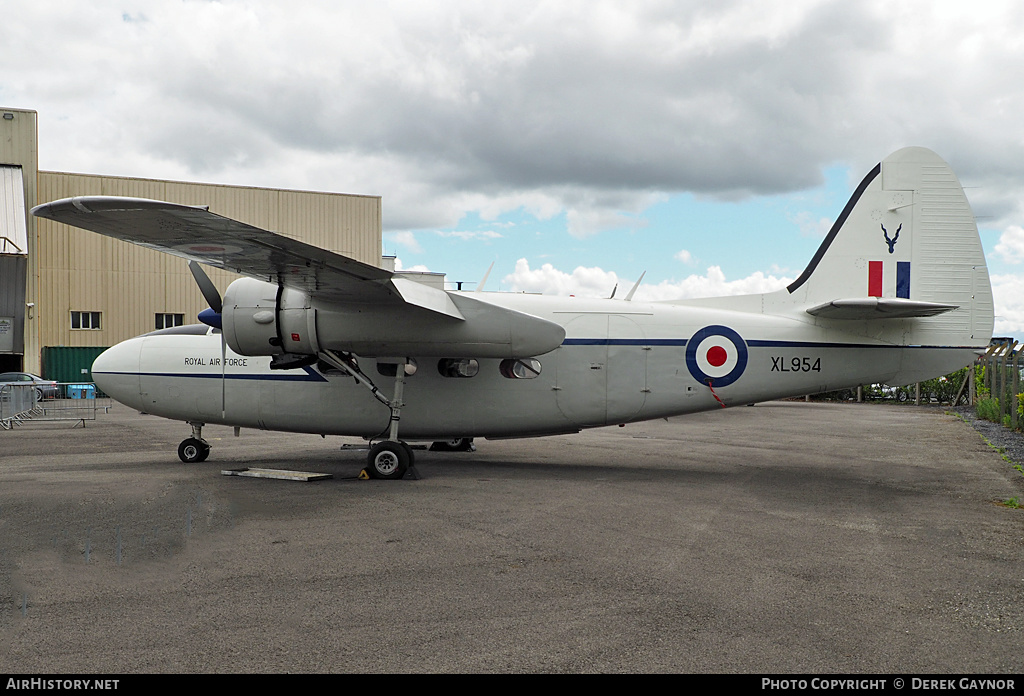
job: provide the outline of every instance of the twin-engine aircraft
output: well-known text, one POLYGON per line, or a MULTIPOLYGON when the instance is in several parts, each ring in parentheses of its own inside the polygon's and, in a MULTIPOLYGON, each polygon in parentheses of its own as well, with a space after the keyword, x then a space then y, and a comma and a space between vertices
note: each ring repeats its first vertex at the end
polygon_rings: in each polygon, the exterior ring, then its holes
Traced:
POLYGON ((193 434, 178 447, 183 462, 204 461, 211 450, 200 430, 205 423, 327 435, 362 436, 371 442, 367 472, 377 478, 401 478, 414 460, 406 439, 466 444, 471 437, 512 438, 577 432, 584 428, 646 420, 872 383, 909 384, 959 369, 989 344, 994 321, 991 286, 975 220, 962 188, 949 166, 929 149, 905 148, 889 156, 865 176, 802 274, 785 289, 765 294, 664 302, 536 296, 526 294, 446 291, 213 213, 206 208, 133 198, 85 197, 61 200, 36 207, 32 214, 187 258, 210 308, 199 315, 204 324, 160 330, 122 342, 99 355, 91 370, 100 389, 131 408, 190 423, 193 434), (244 274, 221 297, 195 261, 244 274))

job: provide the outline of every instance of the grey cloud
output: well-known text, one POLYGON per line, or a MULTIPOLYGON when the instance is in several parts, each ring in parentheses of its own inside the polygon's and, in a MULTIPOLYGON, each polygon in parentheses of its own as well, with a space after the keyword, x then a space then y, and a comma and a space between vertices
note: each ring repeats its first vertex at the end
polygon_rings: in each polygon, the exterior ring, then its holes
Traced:
MULTIPOLYGON (((964 180, 983 183, 987 203, 1002 220, 1017 213, 1024 141, 1015 122, 1023 104, 1011 75, 1024 71, 1024 60, 1012 40, 1022 28, 1021 10, 1011 10, 983 27, 937 26, 929 2, 898 12, 887 4, 825 0, 768 11, 744 3, 656 2, 634 8, 616 3, 456 3, 443 13, 411 3, 287 7, 277 3, 140 5, 129 12, 147 21, 125 22, 120 4, 100 2, 72 25, 56 23, 49 37, 72 61, 60 71, 46 52, 19 65, 18 78, 0 78, 0 93, 40 98, 67 113, 104 102, 106 127, 118 129, 102 153, 129 164, 134 147, 147 162, 203 179, 381 193, 389 196, 389 226, 415 228, 454 223, 455 200, 468 195, 501 198, 541 191, 597 219, 619 212, 638 213, 657 194, 685 191, 731 199, 803 189, 821 183, 823 166, 850 163, 856 178, 895 148, 913 143, 932 147, 950 161, 964 180)), ((162 176, 151 170, 127 174, 162 176)))

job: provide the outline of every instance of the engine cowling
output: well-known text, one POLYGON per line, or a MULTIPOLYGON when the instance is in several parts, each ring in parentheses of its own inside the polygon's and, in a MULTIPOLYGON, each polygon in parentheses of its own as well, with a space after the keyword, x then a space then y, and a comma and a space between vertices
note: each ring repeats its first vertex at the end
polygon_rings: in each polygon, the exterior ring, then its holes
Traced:
POLYGON ((243 278, 233 282, 224 295, 222 315, 222 326, 227 344, 238 354, 253 356, 277 355, 282 353, 305 354, 316 354, 319 349, 316 330, 315 311, 307 294, 298 290, 279 286, 253 279, 243 278))

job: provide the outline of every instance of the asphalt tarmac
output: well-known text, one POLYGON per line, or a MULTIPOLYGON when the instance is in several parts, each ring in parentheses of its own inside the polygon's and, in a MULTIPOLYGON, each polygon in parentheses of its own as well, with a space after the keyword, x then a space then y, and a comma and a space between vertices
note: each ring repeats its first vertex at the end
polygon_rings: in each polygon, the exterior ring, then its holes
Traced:
POLYGON ((542 440, 479 441, 476 453, 416 452, 420 480, 361 481, 364 453, 339 450, 341 438, 245 431, 236 439, 229 428, 205 428, 214 450, 205 464, 182 465, 175 454, 188 426, 116 407, 83 429, 64 423, 30 423, 0 436, 0 673, 269 672, 491 672, 1024 673, 1024 511, 996 504, 1024 494, 1024 478, 966 423, 938 409, 901 406, 775 402, 542 440), (334 479, 310 483, 222 476, 222 470, 249 466, 330 472, 334 479))

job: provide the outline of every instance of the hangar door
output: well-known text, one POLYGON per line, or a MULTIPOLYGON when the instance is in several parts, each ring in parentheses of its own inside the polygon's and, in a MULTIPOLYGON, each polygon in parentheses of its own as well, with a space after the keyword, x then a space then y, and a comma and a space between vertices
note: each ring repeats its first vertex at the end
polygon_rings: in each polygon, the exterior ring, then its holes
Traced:
POLYGON ((20 356, 24 353, 24 321, 27 265, 27 232, 22 167, 10 166, 0 166, 0 370, 22 369, 20 356))

